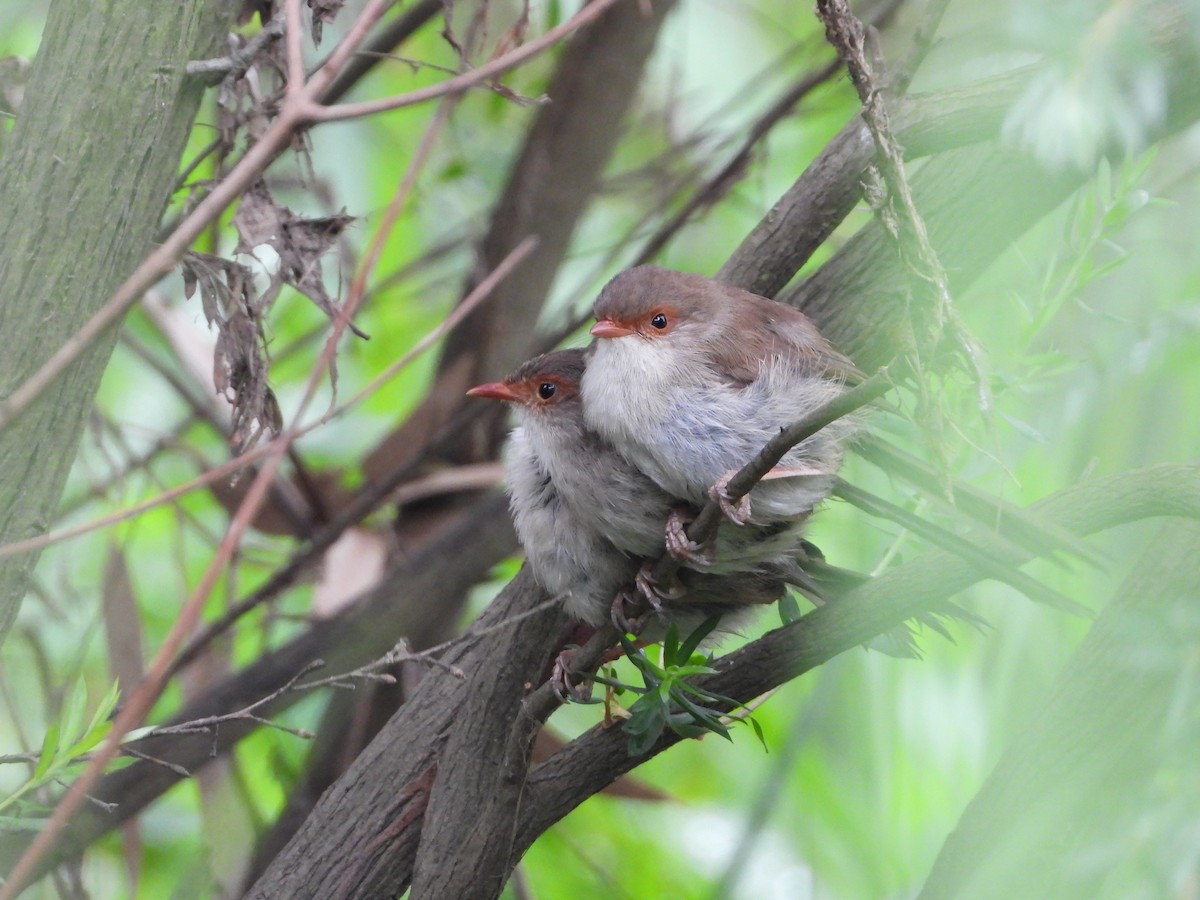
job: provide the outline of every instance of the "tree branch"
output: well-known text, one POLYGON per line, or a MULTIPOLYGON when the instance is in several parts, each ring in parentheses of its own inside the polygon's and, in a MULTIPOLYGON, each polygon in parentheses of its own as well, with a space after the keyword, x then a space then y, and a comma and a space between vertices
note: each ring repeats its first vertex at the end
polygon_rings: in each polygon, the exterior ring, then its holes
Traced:
MULTIPOLYGON (((918 613, 926 611, 978 580, 981 574, 967 562, 945 551, 933 551, 887 572, 831 603, 714 662, 718 674, 699 681, 703 688, 744 703, 885 632, 918 613)), ((1054 494, 1030 507, 1038 516, 1078 534, 1089 534, 1149 517, 1176 516, 1200 519, 1200 465, 1165 465, 1119 474, 1079 484, 1054 494)), ((647 754, 629 757, 627 737, 618 730, 600 725, 592 728, 530 772, 514 831, 514 856, 518 856, 543 832, 602 787, 683 739, 668 730, 647 754)))

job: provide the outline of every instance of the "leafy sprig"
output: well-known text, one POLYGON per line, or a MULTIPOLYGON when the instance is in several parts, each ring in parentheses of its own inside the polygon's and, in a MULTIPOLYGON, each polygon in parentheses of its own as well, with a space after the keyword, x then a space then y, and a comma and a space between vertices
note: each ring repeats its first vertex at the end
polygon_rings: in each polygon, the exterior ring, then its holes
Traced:
POLYGON ((593 680, 621 691, 630 691, 640 696, 630 707, 623 729, 629 736, 628 752, 632 756, 647 752, 658 740, 666 727, 684 738, 695 738, 711 732, 732 741, 729 722, 748 721, 761 742, 765 743, 760 725, 748 715, 730 718, 730 712, 745 706, 732 699, 706 690, 687 680, 695 676, 715 674, 710 657, 698 652, 699 645, 714 629, 720 621, 719 615, 707 618, 682 641, 677 626, 671 624, 661 646, 660 663, 656 663, 625 633, 619 639, 627 657, 641 675, 642 685, 631 685, 597 674, 593 680))

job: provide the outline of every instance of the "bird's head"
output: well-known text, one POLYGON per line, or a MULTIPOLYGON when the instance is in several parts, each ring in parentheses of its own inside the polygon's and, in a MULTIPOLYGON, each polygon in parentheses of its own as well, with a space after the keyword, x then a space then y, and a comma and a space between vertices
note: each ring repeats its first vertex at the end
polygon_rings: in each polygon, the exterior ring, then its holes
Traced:
POLYGON ((579 390, 584 368, 584 357, 582 349, 557 351, 539 356, 523 364, 503 380, 479 385, 467 391, 468 396, 489 398, 511 403, 535 413, 568 409, 578 405, 579 390))
POLYGON ((616 339, 635 335, 648 342, 663 344, 676 343, 683 334, 700 331, 713 322, 719 309, 713 294, 712 283, 706 279, 653 266, 640 266, 622 273, 611 280, 601 293, 593 308, 597 320, 590 333, 601 339, 616 339))

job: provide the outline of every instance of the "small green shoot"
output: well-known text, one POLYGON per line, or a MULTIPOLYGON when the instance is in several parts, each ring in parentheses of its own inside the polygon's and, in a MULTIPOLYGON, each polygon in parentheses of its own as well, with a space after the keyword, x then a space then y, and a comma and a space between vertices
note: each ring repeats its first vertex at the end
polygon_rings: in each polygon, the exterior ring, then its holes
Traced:
POLYGON ((110 716, 117 704, 119 691, 116 683, 109 689, 85 724, 87 694, 85 684, 81 677, 75 684, 61 711, 59 720, 50 724, 44 737, 37 761, 28 779, 7 797, 0 798, 0 830, 35 829, 40 827, 40 819, 28 815, 38 808, 27 799, 30 794, 51 783, 62 779, 71 767, 79 763, 106 738, 111 730, 110 716))
MULTIPOLYGON (((639 696, 630 707, 623 729, 629 736, 628 752, 632 757, 647 752, 668 727, 682 737, 693 738, 711 732, 732 741, 728 723, 722 720, 733 710, 742 707, 736 700, 701 689, 688 680, 691 676, 714 674, 710 657, 697 652, 698 645, 718 625, 719 617, 714 616, 707 619, 682 641, 675 624, 671 625, 661 646, 661 664, 655 662, 625 634, 620 640, 628 658, 642 676, 643 685, 631 685, 597 674, 594 680, 619 690, 627 690, 639 696)), ((751 717, 745 716, 759 739, 766 746, 760 726, 751 717)))

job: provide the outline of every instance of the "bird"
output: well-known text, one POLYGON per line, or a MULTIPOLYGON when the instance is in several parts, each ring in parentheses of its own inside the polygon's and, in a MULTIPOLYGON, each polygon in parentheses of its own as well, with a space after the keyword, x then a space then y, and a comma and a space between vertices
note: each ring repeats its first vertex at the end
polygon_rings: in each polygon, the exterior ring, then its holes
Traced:
MULTIPOLYGON (((517 410, 518 426, 512 431, 505 455, 507 486, 514 523, 536 581, 552 595, 561 598, 569 615, 596 626, 612 611, 614 598, 635 581, 647 560, 663 554, 664 524, 675 500, 585 424, 580 393, 588 359, 584 349, 567 349, 544 354, 525 363, 501 381, 478 385, 467 392, 469 396, 496 399, 509 403, 517 410)), ((724 616, 719 634, 736 629, 743 618, 733 613, 776 600, 786 592, 783 573, 757 559, 716 571, 681 571, 679 583, 658 594, 661 618, 685 635, 711 615, 724 616)))
POLYGON ((765 525, 802 522, 830 492, 846 444, 858 427, 852 416, 837 420, 799 444, 741 502, 733 504, 724 490, 729 477, 754 457, 773 435, 841 394, 862 375, 848 358, 835 350, 808 318, 794 308, 705 277, 644 264, 619 274, 604 287, 594 305, 596 321, 581 388, 585 424, 671 496, 697 506, 715 498, 732 522, 765 525))

